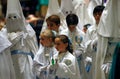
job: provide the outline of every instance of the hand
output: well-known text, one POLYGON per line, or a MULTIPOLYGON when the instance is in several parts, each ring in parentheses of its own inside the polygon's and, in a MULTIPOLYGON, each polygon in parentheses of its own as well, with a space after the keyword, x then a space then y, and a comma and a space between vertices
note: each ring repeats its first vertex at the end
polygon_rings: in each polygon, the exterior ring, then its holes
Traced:
POLYGON ((86 62, 92 62, 92 58, 87 56, 85 59, 86 62))
POLYGON ((51 74, 55 74, 58 67, 58 65, 56 64, 52 65, 50 65, 49 68, 49 73, 51 74))
POLYGON ((101 68, 105 73, 109 73, 111 65, 111 63, 105 63, 107 64, 103 64, 101 67, 101 68))
POLYGON ((87 72, 89 72, 91 68, 92 62, 92 58, 90 57, 86 57, 85 61, 86 63, 86 67, 85 67, 87 72))

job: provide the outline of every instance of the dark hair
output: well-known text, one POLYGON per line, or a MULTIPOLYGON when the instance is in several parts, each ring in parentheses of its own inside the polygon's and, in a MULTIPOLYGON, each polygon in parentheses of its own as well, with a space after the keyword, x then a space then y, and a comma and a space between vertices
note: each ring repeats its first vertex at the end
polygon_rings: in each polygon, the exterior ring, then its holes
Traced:
POLYGON ((93 15, 96 13, 103 12, 103 11, 105 7, 103 5, 99 5, 95 7, 93 11, 93 15))
POLYGON ((64 43, 68 43, 67 50, 71 53, 73 53, 73 49, 72 44, 69 39, 66 35, 60 35, 56 36, 56 38, 60 38, 60 40, 64 43))
POLYGON ((55 23, 56 25, 60 24, 60 17, 57 15, 52 15, 50 16, 45 20, 48 21, 55 23))
POLYGON ((82 27, 85 27, 87 29, 92 25, 90 24, 86 24, 82 27))
POLYGON ((78 21, 78 16, 75 14, 68 14, 66 17, 66 21, 68 28, 69 26, 70 25, 77 25, 79 20, 78 21))

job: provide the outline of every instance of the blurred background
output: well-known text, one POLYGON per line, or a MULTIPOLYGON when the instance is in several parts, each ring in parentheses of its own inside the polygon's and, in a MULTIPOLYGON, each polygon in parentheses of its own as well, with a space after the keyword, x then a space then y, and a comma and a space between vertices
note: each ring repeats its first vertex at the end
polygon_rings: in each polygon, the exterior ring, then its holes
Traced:
MULTIPOLYGON (((49 0, 20 0, 21 5, 23 10, 24 16, 26 17, 30 14, 34 14, 35 16, 42 17, 44 18, 46 14, 48 6, 48 4, 49 0)), ((6 12, 7 4, 7 0, 0 0, 0 17, 1 15, 5 16, 6 12)), ((62 0, 58 0, 60 4, 60 2, 62 0)), ((13 2, 13 4, 14 4, 14 3, 13 2)))
MULTIPOLYGON (((39 35, 41 31, 44 21, 47 11, 48 7, 49 0, 20 0, 21 5, 23 10, 23 13, 25 17, 27 22, 30 23, 30 24, 35 31, 36 33, 38 44, 39 46, 39 35)), ((0 0, 0 32, 4 26, 5 26, 6 22, 5 18, 7 9, 7 0, 0 0)), ((58 0, 60 4, 61 1, 62 0, 58 0)))

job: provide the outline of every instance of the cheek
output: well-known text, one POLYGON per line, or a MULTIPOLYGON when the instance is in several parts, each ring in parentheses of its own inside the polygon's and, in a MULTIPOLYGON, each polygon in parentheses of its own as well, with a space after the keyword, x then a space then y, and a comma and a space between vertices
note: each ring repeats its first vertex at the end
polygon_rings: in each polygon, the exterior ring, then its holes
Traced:
POLYGON ((55 47, 59 52, 61 50, 61 46, 59 46, 55 45, 55 47))
POLYGON ((72 33, 75 29, 76 28, 69 28, 69 29, 72 33))

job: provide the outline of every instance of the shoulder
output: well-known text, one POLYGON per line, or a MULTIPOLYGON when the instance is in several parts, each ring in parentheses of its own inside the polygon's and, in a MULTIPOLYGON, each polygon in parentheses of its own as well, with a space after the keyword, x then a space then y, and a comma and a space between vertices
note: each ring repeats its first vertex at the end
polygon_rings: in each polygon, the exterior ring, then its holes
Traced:
POLYGON ((85 36, 85 33, 81 30, 77 28, 76 27, 77 34, 81 36, 81 35, 84 36, 85 36))
POLYGON ((71 63, 75 62, 75 56, 73 55, 69 52, 68 51, 64 60, 65 64, 68 65, 73 64, 71 63))
POLYGON ((94 31, 95 29, 96 31, 96 26, 95 25, 91 25, 93 26, 89 27, 87 31, 90 32, 94 31))
POLYGON ((68 36, 68 31, 70 30, 66 29, 61 29, 60 34, 60 35, 64 35, 68 36))
POLYGON ((68 51, 67 53, 66 51, 66 55, 65 58, 71 60, 75 59, 75 56, 68 51))

